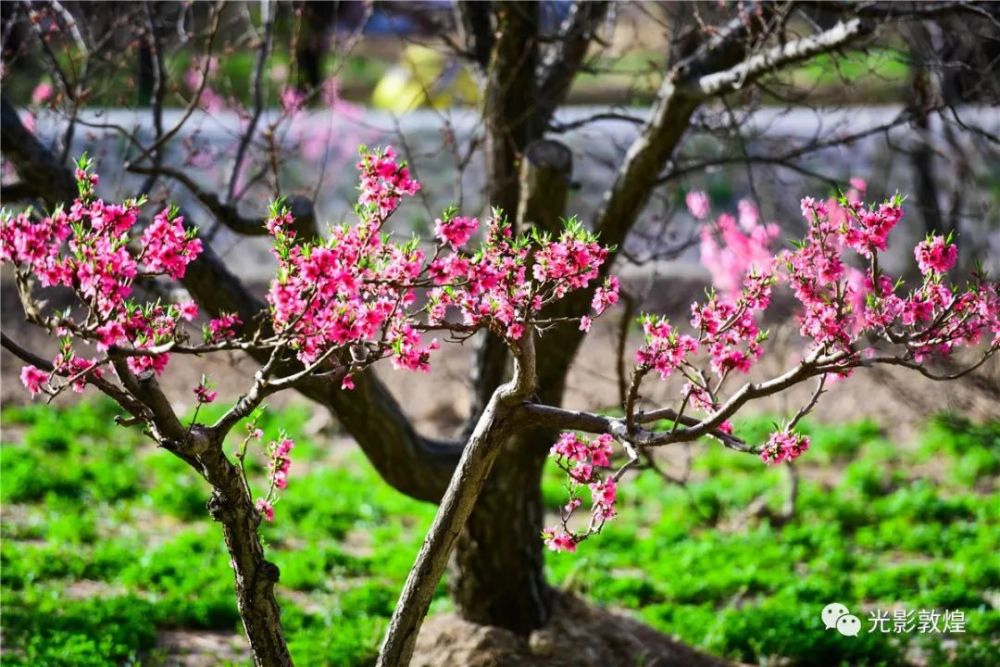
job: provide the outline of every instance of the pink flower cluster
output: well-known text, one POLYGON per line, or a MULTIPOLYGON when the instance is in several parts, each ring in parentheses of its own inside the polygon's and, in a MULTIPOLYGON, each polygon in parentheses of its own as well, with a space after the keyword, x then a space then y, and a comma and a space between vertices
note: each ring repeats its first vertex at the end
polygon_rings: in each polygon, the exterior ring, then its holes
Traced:
POLYGON ((29 365, 23 367, 20 374, 20 379, 22 383, 30 393, 33 396, 42 391, 42 385, 49 381, 49 374, 34 366, 29 365))
POLYGON ((780 233, 779 227, 775 223, 764 224, 760 222, 757 207, 748 200, 740 200, 738 222, 731 214, 721 214, 714 225, 704 225, 701 229, 701 263, 711 272, 713 283, 727 299, 736 300, 746 276, 752 272, 771 273, 775 257, 771 248, 780 233))
POLYGON ((441 242, 447 243, 454 251, 465 245, 478 228, 480 222, 475 218, 446 215, 444 219, 436 219, 434 234, 441 242))
POLYGON ((618 303, 619 299, 620 284, 619 279, 615 276, 609 276, 600 287, 596 289, 593 297, 591 307, 596 315, 601 315, 609 308, 618 303))
POLYGON ((361 172, 361 192, 358 210, 361 219, 359 225, 334 227, 325 241, 294 243, 290 213, 280 204, 273 208, 268 227, 275 239, 275 253, 279 262, 278 276, 272 283, 267 297, 276 331, 290 340, 301 361, 311 364, 334 349, 352 346, 371 351, 371 362, 388 353, 397 367, 426 370, 430 353, 438 344, 424 345, 414 325, 412 308, 425 264, 425 254, 415 243, 397 244, 382 235, 382 227, 404 197, 417 192, 420 186, 409 177, 407 169, 394 161, 391 149, 374 153, 364 152, 358 165, 361 172))
POLYGON ((662 379, 667 379, 679 367, 683 364, 687 357, 697 351, 699 344, 697 340, 689 335, 676 333, 665 317, 646 315, 642 321, 644 336, 644 344, 636 351, 636 363, 641 370, 655 370, 662 379))
MULTIPOLYGON (((679 332, 665 318, 649 315, 642 317, 644 341, 637 351, 633 389, 653 370, 665 379, 679 371, 687 381, 681 391, 681 413, 701 412, 711 420, 700 425, 722 440, 732 435, 732 423, 717 416, 727 400, 719 394, 730 371, 748 372, 763 353, 767 333, 759 328, 758 317, 769 306, 775 284, 786 283, 799 303, 799 327, 809 346, 802 368, 830 379, 847 376, 852 369, 891 350, 893 363, 920 364, 930 357, 946 357, 958 349, 986 342, 990 352, 1000 349, 1000 285, 975 272, 964 290, 946 283, 944 274, 953 269, 959 253, 950 238, 931 235, 913 250, 921 273, 921 282, 905 293, 901 283, 883 271, 877 258, 903 213, 899 196, 878 205, 865 205, 858 197, 865 183, 851 181, 855 188, 841 199, 822 202, 807 198, 801 205, 809 229, 803 242, 773 258, 766 249, 776 236, 774 230, 760 225, 754 207, 741 205, 739 226, 732 217, 720 217, 721 239, 725 254, 713 237, 706 237, 709 262, 727 266, 732 278, 723 295, 712 293, 705 302, 692 304, 691 334, 679 332), (700 354, 705 356, 719 380, 710 382, 700 365, 700 354)), ((572 434, 564 434, 551 451, 568 476, 571 489, 580 484, 590 484, 594 505, 592 527, 614 513, 606 510, 605 499, 615 497, 616 488, 595 475, 590 443, 572 434)), ((792 422, 772 435, 757 453, 769 465, 794 460, 809 449, 809 438, 791 430, 792 422)), ((574 551, 579 542, 595 531, 577 532, 567 529, 565 518, 583 503, 574 495, 563 511, 563 527, 546 529, 545 542, 556 551, 574 551)), ((708 199, 693 192, 688 198, 692 214, 700 218, 708 217, 708 199)))
POLYGON ((373 216, 384 221, 398 207, 403 196, 412 196, 420 190, 420 184, 411 177, 408 167, 403 162, 397 162, 395 153, 391 146, 382 150, 370 151, 361 147, 361 159, 357 165, 361 175, 359 203, 363 206, 374 207, 373 216))
POLYGON ((203 248, 200 240, 195 237, 195 229, 185 230, 183 223, 183 217, 177 216, 170 210, 164 210, 155 217, 151 225, 144 230, 141 239, 143 250, 141 258, 146 267, 147 272, 167 275, 176 280, 183 278, 188 264, 202 252, 203 248))
POLYGON ((810 199, 803 200, 803 211, 809 224, 809 231, 803 245, 780 256, 785 267, 784 278, 802 305, 800 320, 802 334, 819 346, 856 356, 865 336, 886 337, 892 342, 904 345, 917 363, 931 356, 947 356, 960 346, 977 344, 987 332, 994 333, 994 345, 1000 338, 1000 301, 997 294, 997 284, 977 275, 966 290, 959 292, 942 282, 942 274, 954 267, 958 249, 947 239, 933 235, 918 245, 914 253, 923 276, 922 283, 907 294, 900 294, 900 283, 883 271, 877 260, 878 252, 885 248, 887 235, 903 215, 900 197, 890 201, 870 207, 849 198, 839 201, 817 202, 810 199), (855 252, 867 265, 863 270, 852 267, 844 260, 849 251, 855 252))
POLYGON ((694 190, 687 193, 685 201, 688 210, 693 217, 698 220, 706 220, 710 214, 711 206, 710 200, 706 192, 694 190))
POLYGON ((938 235, 934 235, 917 245, 914 252, 920 271, 924 275, 947 273, 955 265, 958 255, 958 249, 945 238, 938 235))
MULTIPOLYGON (((79 338, 103 350, 118 346, 133 351, 150 350, 175 339, 182 321, 193 318, 197 310, 192 304, 139 303, 132 299, 133 281, 139 276, 165 275, 175 279, 183 276, 188 264, 202 252, 201 242, 183 228, 183 220, 170 210, 163 210, 143 232, 136 250, 129 246, 129 235, 138 220, 140 201, 128 201, 122 204, 111 204, 92 196, 97 180, 91 172, 91 162, 85 158, 78 163, 79 188, 83 196, 72 204, 68 211, 58 209, 51 215, 36 220, 30 212, 0 214, 0 261, 13 263, 19 273, 36 277, 43 287, 62 287, 72 290, 89 313, 84 319, 77 319, 68 312, 43 319, 39 322, 65 339, 79 338)), ((55 364, 55 376, 69 377, 74 389, 82 391, 86 369, 98 373, 97 363, 76 357, 70 345, 65 345, 55 364)), ((162 372, 170 357, 165 353, 131 354, 126 361, 133 373, 162 372)), ((26 370, 22 377, 29 391, 36 393, 41 387, 37 370, 26 370)))
POLYGON ((294 441, 288 437, 282 436, 280 440, 270 442, 267 447, 268 459, 268 470, 269 490, 265 497, 259 498, 256 502, 256 509, 269 521, 274 521, 274 504, 276 500, 276 491, 287 489, 288 475, 291 464, 290 453, 294 446, 294 441))
POLYGON ((206 326, 204 337, 206 341, 213 342, 233 338, 237 335, 237 328, 242 325, 242 321, 240 317, 234 313, 220 313, 219 317, 211 319, 206 326))
POLYGON ((269 469, 270 473, 269 479, 275 488, 283 490, 287 487, 287 476, 291 464, 290 453, 295 444, 290 438, 284 437, 278 442, 272 442, 270 446, 270 465, 269 469))
POLYGON ((606 476, 600 472, 611 468, 614 438, 608 434, 602 434, 590 441, 570 432, 564 432, 552 447, 550 454, 568 475, 570 483, 570 499, 562 511, 561 526, 546 528, 542 535, 546 545, 553 551, 574 552, 577 544, 591 534, 599 532, 606 521, 616 517, 617 485, 614 476, 606 476), (591 494, 591 517, 585 532, 576 532, 568 527, 569 520, 577 509, 582 506, 582 500, 576 493, 578 487, 586 484, 591 494))
MULTIPOLYGON (((443 325, 449 308, 458 309, 464 327, 471 329, 486 327, 512 341, 520 340, 529 322, 535 321, 544 307, 562 298, 571 291, 585 288, 596 278, 607 257, 607 249, 598 243, 596 237, 574 221, 570 221, 557 239, 536 232, 514 237, 510 226, 498 212, 489 221, 486 240, 477 253, 470 257, 457 254, 436 259, 431 263, 429 273, 436 287, 428 293, 428 318, 431 325, 443 325)), ((610 277, 595 292, 593 300, 594 312, 598 315, 618 300, 618 280, 610 277)), ((590 318, 583 317, 580 328, 589 328, 590 318)))
POLYGON ((208 404, 214 402, 217 397, 217 392, 210 389, 205 379, 203 378, 201 383, 194 388, 193 391, 199 404, 208 404))
POLYGON ((783 430, 771 434, 768 440, 761 448, 759 454, 761 461, 767 464, 775 465, 787 461, 793 461, 809 449, 810 441, 809 437, 798 433, 783 430))
POLYGON ((747 373, 763 353, 762 343, 766 336, 759 328, 756 318, 757 313, 766 309, 770 302, 774 275, 754 272, 744 278, 742 290, 734 302, 712 294, 707 302, 692 304, 691 325, 698 334, 698 338, 677 332, 665 318, 648 315, 643 317, 644 343, 636 352, 637 371, 644 373, 653 369, 665 380, 677 369, 690 362, 690 358, 702 349, 708 353, 713 371, 721 377, 733 370, 747 373))

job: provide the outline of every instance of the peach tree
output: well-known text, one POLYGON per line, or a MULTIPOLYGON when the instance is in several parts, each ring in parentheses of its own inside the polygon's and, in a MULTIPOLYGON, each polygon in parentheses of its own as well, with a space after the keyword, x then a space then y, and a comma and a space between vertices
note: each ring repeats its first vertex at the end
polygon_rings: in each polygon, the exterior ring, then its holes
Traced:
MULTIPOLYGON (((655 448, 707 438, 775 465, 802 456, 810 441, 795 428, 830 382, 845 380, 858 368, 880 364, 908 367, 938 380, 960 375, 936 375, 927 362, 975 347, 982 362, 1000 347, 1000 295, 996 284, 977 272, 962 286, 947 281, 958 253, 950 238, 931 236, 914 249, 921 279, 910 287, 884 271, 878 259, 903 212, 901 198, 870 206, 853 197, 801 203, 809 233, 801 243, 777 253, 762 250, 776 235, 749 222, 747 238, 756 243, 726 289, 692 305, 689 327, 679 327, 656 315, 642 315, 643 341, 637 352, 621 415, 569 410, 538 401, 535 342, 556 326, 584 329, 618 302, 618 280, 602 269, 611 250, 573 219, 555 236, 533 228, 516 235, 499 209, 483 223, 449 208, 434 223, 434 242, 395 238, 385 223, 420 186, 391 150, 361 149, 356 224, 331 227, 323 237, 303 238, 283 202, 273 203, 265 225, 277 264, 261 315, 248 323, 229 312, 202 319, 194 302, 162 296, 204 249, 177 209, 167 208, 145 220, 142 199, 110 204, 97 196, 98 178, 86 157, 76 164, 78 196, 66 209, 2 213, 0 260, 12 267, 26 319, 53 337, 59 350, 51 360, 3 335, 3 346, 26 362, 20 377, 30 393, 50 398, 92 387, 115 400, 125 413, 119 423, 142 428, 156 444, 186 462, 212 489, 208 511, 221 525, 234 570, 237 604, 257 665, 290 665, 274 591, 279 569, 266 559, 258 531, 261 520, 275 520, 277 501, 289 484, 294 442, 283 436, 261 448, 269 475, 257 489, 245 465, 262 435, 255 422, 265 400, 278 392, 319 381, 352 392, 355 377, 380 360, 407 371, 427 371, 439 341, 460 342, 485 329, 501 339, 515 361, 510 377, 494 391, 464 445, 460 459, 395 610, 379 659, 381 665, 407 664, 437 583, 506 438, 520 430, 541 426, 562 431, 550 454, 567 476, 569 496, 558 523, 544 530, 544 541, 554 551, 571 551, 615 517, 618 485, 655 448), (182 417, 157 380, 178 355, 197 365, 205 355, 246 352, 261 362, 251 383, 214 422, 182 417), (796 365, 770 379, 750 381, 747 376, 767 350, 768 338, 760 320, 777 288, 790 290, 798 304, 802 354, 796 365), (808 382, 816 385, 810 399, 763 443, 745 442, 734 433, 731 420, 746 404, 808 382), (646 405, 644 382, 682 376, 684 385, 674 405, 646 405), (592 293, 588 315, 551 315, 553 304, 589 289, 592 293), (70 293, 73 305, 62 309, 46 305, 39 288, 70 293), (233 452, 224 447, 231 435, 239 443, 233 452)), ((221 400, 205 379, 191 389, 198 406, 221 400)), ((707 203, 694 195, 688 203, 696 217, 705 217, 707 203)), ((741 237, 730 227, 731 246, 741 237)))

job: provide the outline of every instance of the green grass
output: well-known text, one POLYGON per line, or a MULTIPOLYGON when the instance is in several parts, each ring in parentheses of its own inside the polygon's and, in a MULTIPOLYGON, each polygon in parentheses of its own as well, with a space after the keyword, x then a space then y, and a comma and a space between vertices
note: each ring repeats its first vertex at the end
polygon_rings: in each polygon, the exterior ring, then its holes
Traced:
MULTIPOLYGON (((624 484, 621 518, 571 556, 548 556, 551 579, 603 605, 626 609, 649 624, 715 654, 761 664, 782 656, 796 664, 899 664, 916 648, 929 664, 982 665, 1000 662, 995 639, 1000 633, 1000 614, 987 600, 988 592, 1000 590, 1000 504, 995 483, 1000 464, 1000 423, 980 425, 944 415, 931 421, 919 441, 907 447, 888 442, 870 420, 830 426, 806 424, 815 444, 802 463, 797 517, 779 528, 757 519, 733 526, 746 504, 763 494, 775 510, 783 503, 784 472, 707 443, 700 449, 688 493, 647 474, 624 484), (876 608, 964 610, 968 632, 954 635, 957 649, 941 643, 942 635, 863 634, 851 639, 822 629, 818 611, 832 600, 849 605, 868 628, 866 610, 876 608)), ((14 665, 95 665, 136 663, 154 657, 157 631, 168 629, 239 630, 231 578, 219 528, 205 516, 206 485, 167 453, 148 446, 136 433, 112 426, 113 409, 107 403, 85 403, 69 409, 35 406, 5 410, 0 493, 3 504, 2 544, 4 663, 14 665)), ((399 589, 434 510, 389 489, 356 451, 332 453, 294 428, 307 420, 306 407, 269 415, 263 425, 270 436, 288 426, 298 441, 290 486, 277 506, 277 521, 264 527, 269 555, 283 571, 279 595, 291 650, 300 665, 370 665, 399 589)), ((552 509, 564 500, 558 473, 552 466, 545 475, 545 499, 552 509)), ((739 428, 750 438, 766 433, 769 419, 746 420, 739 428)), ((442 586, 433 607, 438 611, 449 607, 442 586)))

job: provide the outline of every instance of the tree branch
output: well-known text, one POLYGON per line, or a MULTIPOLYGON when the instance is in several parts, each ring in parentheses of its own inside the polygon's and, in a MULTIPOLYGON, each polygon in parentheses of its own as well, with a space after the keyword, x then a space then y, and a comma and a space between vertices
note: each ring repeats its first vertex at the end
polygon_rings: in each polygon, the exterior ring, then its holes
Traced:
POLYGON ((687 82, 683 86, 684 94, 705 99, 737 90, 763 76, 788 66, 837 49, 861 37, 871 34, 873 27, 871 23, 855 17, 844 21, 840 21, 829 30, 780 45, 750 57, 737 65, 726 70, 712 73, 687 82))
POLYGON ((559 37, 544 58, 540 66, 539 87, 540 96, 537 104, 535 126, 541 128, 547 127, 556 109, 564 101, 581 66, 591 43, 607 13, 611 2, 593 0, 595 1, 579 1, 573 4, 561 27, 559 37))
POLYGON ((491 24, 491 2, 487 0, 460 0, 454 4, 465 47, 465 56, 471 58, 481 70, 485 70, 488 64, 493 43, 493 32, 491 24))
POLYGON ((263 37, 258 51, 255 72, 252 85, 254 108, 248 127, 240 139, 235 158, 226 198, 227 204, 233 201, 240 172, 246 152, 251 142, 262 113, 264 104, 263 93, 263 74, 271 48, 273 28, 273 19, 270 9, 270 0, 264 0, 260 4, 261 8, 263 25, 263 37))
MULTIPOLYGON (((126 169, 131 172, 150 175, 161 174, 179 182, 214 216, 215 220, 236 233, 247 236, 264 236, 268 234, 264 218, 247 218, 241 215, 236 204, 223 202, 216 194, 205 190, 183 171, 169 167, 146 167, 141 165, 131 164, 126 169)), ((319 235, 318 227, 313 204, 310 200, 302 196, 294 196, 288 201, 294 220, 293 227, 299 239, 308 240, 319 235)))
POLYGON ((73 201, 78 194, 72 172, 61 163, 23 124, 17 112, 7 99, 1 99, 0 104, 0 143, 2 143, 3 153, 11 162, 17 171, 22 183, 29 184, 37 196, 53 207, 59 203, 73 201))
POLYGON ((512 429, 514 408, 535 390, 535 361, 534 332, 530 331, 523 336, 514 354, 515 366, 513 378, 496 390, 469 440, 406 582, 393 614, 376 664, 380 667, 399 667, 409 664, 421 624, 427 613, 433 593, 445 569, 453 547, 472 511, 506 437, 512 429))
MULTIPOLYGON (((355 390, 341 391, 339 383, 324 379, 311 378, 296 386, 300 393, 331 410, 347 431, 355 438, 362 450, 385 481, 399 491, 416 499, 433 502, 440 500, 461 454, 462 445, 451 441, 438 440, 421 436, 387 387, 371 371, 355 376, 355 390)), ((202 254, 188 266, 182 283, 201 307, 214 316, 227 312, 236 312, 245 323, 251 323, 265 308, 265 304, 253 295, 206 244, 202 254)), ((258 355, 258 363, 266 363, 266 359, 258 355)))

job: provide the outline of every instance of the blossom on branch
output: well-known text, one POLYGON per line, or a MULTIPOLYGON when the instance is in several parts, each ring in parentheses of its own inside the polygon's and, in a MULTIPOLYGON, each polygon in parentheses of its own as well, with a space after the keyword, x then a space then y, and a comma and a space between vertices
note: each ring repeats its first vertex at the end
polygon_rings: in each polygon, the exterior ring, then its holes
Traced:
MULTIPOLYGON (((567 476, 570 499, 562 511, 562 525, 545 530, 545 542, 554 551, 575 551, 579 543, 600 530, 605 520, 614 518, 619 479, 636 462, 645 448, 711 436, 731 448, 758 455, 763 463, 774 465, 795 460, 809 450, 809 438, 793 430, 799 419, 815 407, 826 382, 847 377, 858 367, 882 362, 912 368, 935 377, 923 364, 932 359, 948 359, 956 350, 985 344, 980 363, 1000 348, 1000 287, 976 271, 965 288, 947 284, 943 276, 954 267, 959 252, 950 237, 930 236, 914 249, 922 280, 910 289, 882 269, 878 255, 887 248, 889 234, 903 216, 901 196, 878 204, 865 204, 858 196, 863 182, 846 196, 821 202, 806 197, 800 205, 808 226, 804 241, 775 255, 769 247, 777 231, 760 225, 756 207, 741 201, 739 222, 724 214, 719 219, 720 243, 710 230, 703 235, 703 257, 722 277, 719 291, 691 305, 690 334, 680 330, 663 317, 648 314, 641 317, 644 339, 637 352, 622 419, 590 415, 585 421, 588 428, 599 428, 602 453, 617 439, 630 456, 611 476, 598 472, 611 464, 583 435, 563 433, 550 452, 567 476), (735 390, 725 386, 736 374, 747 374, 764 353, 768 334, 758 324, 776 288, 789 289, 798 303, 797 321, 806 346, 800 364, 770 381, 747 382, 735 390), (731 418, 750 400, 782 391, 811 378, 819 379, 813 398, 759 447, 742 442, 733 432, 731 418), (678 373, 685 378, 678 407, 654 410, 657 420, 640 411, 642 380, 653 371, 665 380, 678 373), (591 519, 585 530, 572 530, 568 519, 583 503, 575 489, 584 483, 591 489, 591 519), (649 430, 649 422, 660 424, 659 430, 649 430)), ((707 217, 707 199, 693 192, 687 198, 694 216, 707 217)))

